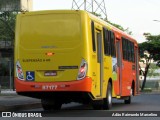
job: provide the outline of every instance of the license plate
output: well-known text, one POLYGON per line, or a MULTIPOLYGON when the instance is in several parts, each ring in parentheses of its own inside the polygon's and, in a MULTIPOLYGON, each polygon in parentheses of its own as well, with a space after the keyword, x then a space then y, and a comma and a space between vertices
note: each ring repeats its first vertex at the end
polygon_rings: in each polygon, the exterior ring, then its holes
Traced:
POLYGON ((56 90, 58 86, 56 85, 43 85, 42 88, 42 90, 56 90))
POLYGON ((44 74, 44 76, 57 76, 57 72, 55 71, 46 71, 44 74))

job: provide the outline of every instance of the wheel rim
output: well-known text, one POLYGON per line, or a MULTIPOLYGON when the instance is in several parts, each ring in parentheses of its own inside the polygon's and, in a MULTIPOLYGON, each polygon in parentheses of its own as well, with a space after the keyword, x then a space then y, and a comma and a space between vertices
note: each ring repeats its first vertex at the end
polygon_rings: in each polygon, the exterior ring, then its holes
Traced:
POLYGON ((108 110, 111 109, 112 105, 112 87, 110 83, 108 83, 107 91, 106 94, 106 98, 104 99, 103 108, 104 109, 108 110))
POLYGON ((108 94, 108 101, 110 105, 112 101, 111 90, 112 89, 109 89, 108 94))

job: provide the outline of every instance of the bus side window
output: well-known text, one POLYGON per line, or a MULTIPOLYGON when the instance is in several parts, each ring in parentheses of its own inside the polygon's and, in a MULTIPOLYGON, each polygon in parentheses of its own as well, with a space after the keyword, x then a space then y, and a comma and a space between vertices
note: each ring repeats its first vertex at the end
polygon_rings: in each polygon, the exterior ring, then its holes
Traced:
POLYGON ((126 55, 127 57, 126 50, 126 39, 122 37, 122 45, 123 55, 123 59, 126 60, 126 55))
POLYGON ((132 61, 134 64, 135 60, 135 54, 134 47, 134 43, 132 43, 132 61))
POLYGON ((107 55, 107 37, 106 30, 103 26, 103 39, 104 43, 103 41, 104 45, 104 54, 107 55))
POLYGON ((111 55, 112 57, 116 57, 115 48, 115 36, 114 32, 111 31, 111 55))
POLYGON ((130 41, 130 40, 123 37, 122 38, 122 45, 123 55, 123 59, 128 61, 131 62, 135 62, 135 58, 133 57, 135 57, 134 52, 134 43, 130 41))
POLYGON ((104 54, 108 56, 110 56, 112 52, 111 53, 112 44, 111 35, 112 37, 111 32, 112 31, 105 29, 107 28, 103 28, 103 37, 104 43, 103 41, 104 45, 104 54))
POLYGON ((126 58, 127 62, 129 58, 129 54, 128 50, 129 52, 128 41, 126 38, 126 47, 125 45, 126 49, 126 58))
POLYGON ((96 48, 95 37, 95 31, 94 22, 92 20, 91 25, 92 37, 92 48, 94 52, 96 52, 96 48))
POLYGON ((107 28, 103 28, 103 32, 104 44, 104 51, 105 55, 111 56, 110 55, 113 57, 116 57, 115 46, 115 37, 114 32, 111 31, 106 29, 107 28))
POLYGON ((130 53, 129 57, 129 61, 132 62, 132 43, 133 42, 129 41, 129 55, 130 53))

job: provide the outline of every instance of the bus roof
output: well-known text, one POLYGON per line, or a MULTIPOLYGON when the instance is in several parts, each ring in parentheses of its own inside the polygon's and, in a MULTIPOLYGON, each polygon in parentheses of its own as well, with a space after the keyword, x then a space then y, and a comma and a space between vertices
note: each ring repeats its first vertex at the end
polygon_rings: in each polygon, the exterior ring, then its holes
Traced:
POLYGON ((86 11, 82 10, 45 10, 41 11, 37 11, 27 12, 22 12, 20 15, 24 16, 29 15, 36 15, 45 14, 60 13, 76 13, 74 12, 79 13, 83 13, 87 14, 90 18, 91 19, 94 21, 95 21, 100 24, 101 24, 106 27, 108 28, 106 29, 112 30, 121 36, 127 38, 136 44, 137 44, 137 42, 132 36, 117 28, 105 21, 90 13, 86 11))
POLYGON ((137 41, 130 35, 119 29, 105 21, 90 13, 88 13, 88 14, 92 20, 93 20, 101 24, 102 24, 108 28, 116 32, 117 34, 118 32, 121 36, 129 39, 133 42, 137 44, 137 41))

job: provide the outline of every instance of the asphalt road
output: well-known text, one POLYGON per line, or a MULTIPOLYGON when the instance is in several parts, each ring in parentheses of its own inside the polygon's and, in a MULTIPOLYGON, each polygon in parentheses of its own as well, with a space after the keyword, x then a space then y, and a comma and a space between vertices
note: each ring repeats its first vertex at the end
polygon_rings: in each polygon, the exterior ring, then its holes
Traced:
MULTIPOLYGON (((135 120, 160 120, 160 117, 119 117, 112 117, 111 114, 116 113, 121 113, 125 112, 126 113, 130 111, 132 115, 132 113, 136 113, 139 111, 145 114, 145 112, 149 113, 153 112, 154 113, 158 113, 159 116, 160 116, 160 94, 141 94, 140 96, 136 96, 132 98, 132 103, 128 105, 124 104, 124 101, 122 100, 118 100, 114 99, 113 102, 113 106, 111 110, 93 110, 92 106, 90 105, 84 105, 76 103, 65 104, 62 106, 62 110, 58 111, 56 111, 44 112, 42 108, 25 110, 23 111, 16 111, 20 113, 22 112, 37 113, 42 113, 43 118, 34 118, 34 120, 43 120, 47 119, 56 120, 96 120, 135 120), (107 116, 108 115, 110 116, 107 116)), ((12 120, 17 120, 17 118, 9 118, 12 120)), ((29 119, 27 118, 22 118, 27 120, 29 119)), ((31 117, 30 119, 32 119, 31 117)))
MULTIPOLYGON (((113 105, 111 110, 93 110, 92 106, 90 105, 84 105, 76 103, 65 104, 62 106, 62 110, 58 111, 52 111, 47 113, 52 116, 57 116, 57 117, 61 116, 65 116, 70 117, 75 116, 80 117, 78 116, 85 117, 105 117, 108 112, 108 111, 115 112, 120 111, 118 112, 129 111, 160 111, 160 94, 142 94, 138 96, 134 96, 132 99, 132 103, 130 104, 124 104, 124 102, 123 100, 119 100, 115 99, 113 101, 113 105)), ((32 109, 26 111, 35 112, 44 112, 42 108, 38 108, 40 109, 32 109)))

